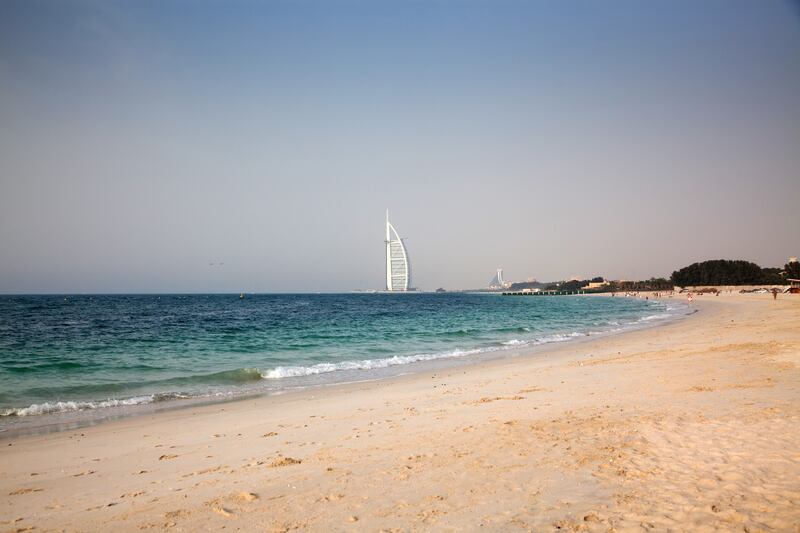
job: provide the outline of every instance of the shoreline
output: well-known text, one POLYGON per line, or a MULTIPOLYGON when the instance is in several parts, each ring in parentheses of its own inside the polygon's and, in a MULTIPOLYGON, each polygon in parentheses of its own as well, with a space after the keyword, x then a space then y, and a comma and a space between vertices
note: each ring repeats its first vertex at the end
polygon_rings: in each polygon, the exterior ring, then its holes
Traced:
POLYGON ((546 357, 510 357, 378 381, 333 385, 328 388, 168 411, 115 420, 76 431, 10 438, 0 433, 5 458, 0 475, 0 525, 17 528, 118 529, 172 528, 189 531, 231 527, 277 531, 303 529, 312 531, 470 529, 537 530, 575 529, 588 531, 665 529, 792 530, 800 526, 800 353, 800 297, 783 297, 774 302, 762 295, 699 296, 693 305, 702 312, 669 324, 576 342, 546 345, 546 357))
MULTIPOLYGON (((580 333, 576 332, 544 335, 567 338, 541 342, 536 339, 521 342, 520 346, 512 345, 498 346, 492 349, 457 348, 456 351, 464 351, 465 355, 436 357, 367 371, 365 375, 342 380, 333 379, 328 382, 292 385, 274 389, 235 389, 215 395, 205 395, 181 397, 184 393, 172 392, 167 395, 177 397, 138 403, 125 403, 138 397, 129 397, 86 400, 64 400, 63 403, 93 403, 118 402, 118 405, 72 409, 58 412, 28 415, 6 415, 0 418, 1 423, 5 417, 8 422, 0 424, 0 439, 32 435, 43 435, 101 425, 116 420, 177 410, 232 403, 264 397, 279 396, 290 394, 312 394, 317 389, 379 381, 392 381, 406 376, 457 369, 462 366, 472 366, 504 359, 522 357, 535 357, 557 346, 566 346, 667 325, 684 319, 698 311, 676 298, 676 308, 659 310, 667 315, 650 322, 646 316, 618 328, 580 333)), ((609 294, 590 294, 580 296, 612 298, 609 294)), ((670 299, 664 298, 656 301, 668 306, 670 299)), ((28 409, 46 404, 37 404, 16 409, 28 409)), ((329 372, 332 379, 338 372, 329 372)))

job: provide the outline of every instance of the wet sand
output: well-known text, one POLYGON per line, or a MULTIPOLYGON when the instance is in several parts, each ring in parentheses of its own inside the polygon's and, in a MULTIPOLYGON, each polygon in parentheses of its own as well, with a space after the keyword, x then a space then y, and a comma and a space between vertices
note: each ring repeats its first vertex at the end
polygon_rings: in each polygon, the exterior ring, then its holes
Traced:
POLYGON ((38 436, 0 437, 0 531, 97 530, 132 531, 169 528, 179 531, 231 529, 275 531, 426 531, 430 530, 577 531, 800 531, 800 296, 736 295, 698 296, 693 304, 700 312, 682 321, 655 328, 549 348, 542 353, 376 382, 346 385, 133 417, 78 430, 38 436))

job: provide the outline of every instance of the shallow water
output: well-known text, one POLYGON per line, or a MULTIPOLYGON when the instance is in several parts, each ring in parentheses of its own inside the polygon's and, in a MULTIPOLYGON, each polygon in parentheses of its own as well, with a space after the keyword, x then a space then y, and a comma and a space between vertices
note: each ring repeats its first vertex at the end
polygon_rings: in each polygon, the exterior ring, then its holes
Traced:
POLYGON ((670 318, 684 309, 678 302, 619 298, 594 298, 570 296, 504 297, 497 294, 343 294, 249 295, 241 300, 238 295, 0 296, 0 427, 22 417, 120 408, 195 398, 220 399, 305 386, 383 377, 413 370, 426 361, 451 361, 500 356, 514 348, 555 342, 627 329, 670 318))

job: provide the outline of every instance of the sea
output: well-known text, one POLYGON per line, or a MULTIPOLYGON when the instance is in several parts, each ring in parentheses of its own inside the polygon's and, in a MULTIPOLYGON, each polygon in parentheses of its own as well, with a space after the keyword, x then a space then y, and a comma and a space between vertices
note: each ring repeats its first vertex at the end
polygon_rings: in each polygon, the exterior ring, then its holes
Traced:
POLYGON ((21 428, 66 428, 99 422, 105 419, 202 402, 223 401, 252 395, 279 394, 298 389, 377 379, 501 357, 547 357, 547 345, 611 334, 672 320, 688 313, 688 308, 676 300, 572 296, 505 296, 494 293, 352 293, 344 294, 236 294, 0 296, 0 433, 21 428))

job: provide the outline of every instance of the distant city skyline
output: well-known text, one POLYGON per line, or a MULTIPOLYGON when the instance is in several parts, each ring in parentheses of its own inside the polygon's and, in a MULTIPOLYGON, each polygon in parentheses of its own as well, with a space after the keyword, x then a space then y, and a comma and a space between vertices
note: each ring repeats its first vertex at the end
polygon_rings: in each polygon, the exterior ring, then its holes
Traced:
POLYGON ((743 259, 776 268, 800 252, 800 10, 795 2, 714 0, 643 3, 638 1, 562 3, 502 1, 428 2, 121 2, 12 0, 0 3, 0 293, 171 292, 332 292, 385 287, 385 254, 380 224, 387 206, 411 249, 414 287, 483 288, 501 265, 506 281, 603 277, 630 279, 657 277, 704 259, 743 259))

